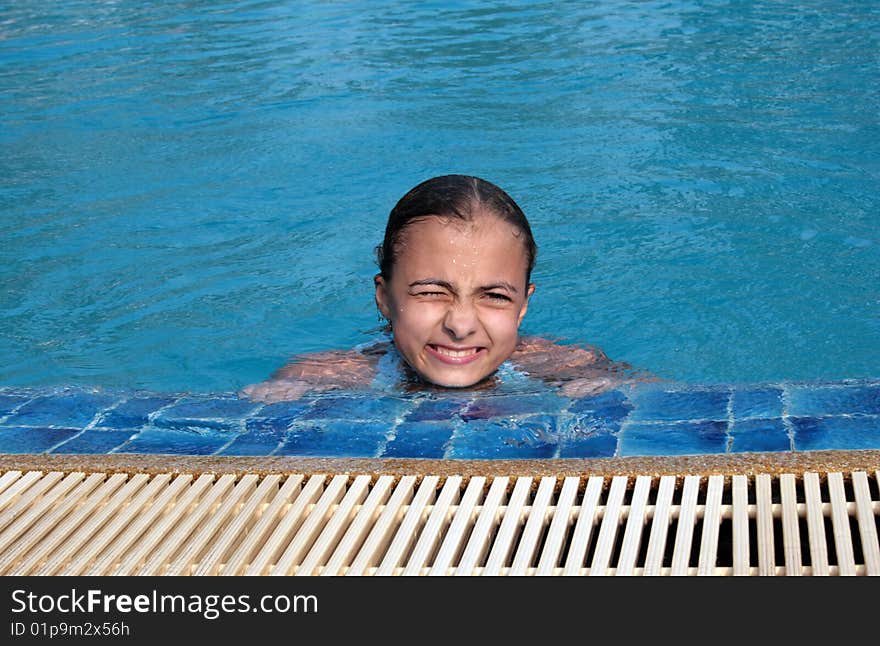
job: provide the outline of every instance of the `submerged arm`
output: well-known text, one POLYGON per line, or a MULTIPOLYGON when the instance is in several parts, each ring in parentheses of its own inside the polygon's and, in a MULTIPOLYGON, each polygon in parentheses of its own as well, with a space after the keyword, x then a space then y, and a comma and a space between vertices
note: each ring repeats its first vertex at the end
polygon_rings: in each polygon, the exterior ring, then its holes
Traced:
POLYGON ((365 388, 370 385, 376 373, 376 364, 388 346, 378 344, 364 350, 330 351, 313 353, 297 356, 291 362, 279 369, 266 381, 248 386, 241 390, 241 394, 254 400, 268 403, 282 401, 300 399, 305 393, 332 390, 352 390, 365 388))
POLYGON ((553 386, 559 387, 564 395, 572 397, 582 397, 602 392, 633 380, 627 365, 613 362, 598 348, 575 345, 562 345, 550 340, 538 337, 523 337, 510 359, 516 368, 553 386))

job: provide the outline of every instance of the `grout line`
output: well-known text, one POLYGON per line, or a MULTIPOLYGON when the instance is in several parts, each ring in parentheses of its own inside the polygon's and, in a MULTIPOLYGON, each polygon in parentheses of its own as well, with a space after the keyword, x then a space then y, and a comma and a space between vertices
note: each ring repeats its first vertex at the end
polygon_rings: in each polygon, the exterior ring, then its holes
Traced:
POLYGON ((734 405, 735 389, 731 388, 728 399, 727 406, 727 410, 728 416, 726 434, 727 439, 724 453, 732 453, 734 439, 733 430, 735 426, 735 418, 733 409, 734 405))
POLYGON ((393 423, 390 425, 389 429, 384 435, 384 441, 379 441, 376 453, 371 457, 380 458, 386 449, 389 443, 396 439, 397 429, 403 422, 405 415, 408 411, 401 411, 394 419, 393 423))
POLYGON ((172 401, 149 414, 146 418, 146 423, 139 428, 126 440, 119 445, 107 452, 107 454, 116 454, 120 452, 129 444, 139 436, 143 430, 151 428, 158 429, 153 422, 156 416, 178 403, 188 395, 177 393, 172 396, 172 401))
POLYGON ((794 451, 796 450, 796 434, 795 429, 789 417, 790 398, 788 384, 783 384, 781 389, 782 409, 780 416, 784 427, 787 431, 790 443, 789 450, 794 451))
POLYGON ((268 453, 266 457, 276 456, 278 451, 285 445, 289 437, 291 432, 295 426, 297 422, 294 418, 285 428, 281 434, 280 432, 280 437, 274 448, 268 453))
POLYGON ((103 418, 104 414, 119 407, 123 403, 133 398, 130 396, 124 396, 116 401, 111 405, 98 410, 89 423, 82 427, 79 432, 65 439, 46 449, 43 453, 51 453, 65 444, 74 440, 79 437, 87 431, 96 427, 98 420, 103 418))
POLYGON ((6 415, 0 418, 0 425, 4 424, 6 420, 15 415, 21 408, 45 395, 38 395, 36 396, 32 396, 16 406, 6 415))
MULTIPOLYGON (((798 438, 792 410, 793 398, 804 385, 793 382, 769 382, 765 384, 752 384, 751 387, 771 387, 779 389, 782 409, 778 416, 754 414, 736 418, 734 408, 737 389, 727 385, 720 392, 727 392, 725 447, 715 454, 732 453, 736 439, 736 427, 740 421, 752 419, 777 419, 781 421, 789 442, 788 451, 797 451, 798 438)), ((279 437, 277 445, 262 456, 276 456, 295 429, 307 424, 320 426, 324 423, 360 423, 383 424, 382 433, 376 436, 376 442, 363 457, 370 459, 380 458, 390 444, 397 438, 405 416, 417 408, 396 408, 394 418, 390 423, 372 416, 359 419, 338 418, 304 421, 297 417, 292 418, 287 427, 278 431, 279 437)), ((555 444, 548 459, 561 459, 566 443, 572 439, 566 434, 577 414, 571 412, 570 402, 560 407, 547 407, 557 412, 535 411, 506 416, 502 415, 486 418, 487 423, 497 422, 503 425, 504 421, 528 423, 544 415, 556 420, 556 431, 548 436, 555 444)), ((617 420, 618 428, 612 433, 616 443, 611 457, 623 457, 626 434, 632 425, 660 428, 674 428, 680 425, 725 421, 713 418, 665 420, 649 419, 635 421, 631 418, 638 409, 639 396, 626 395, 625 400, 631 405, 625 416, 617 420)), ((121 451, 146 430, 161 432, 174 430, 154 425, 163 413, 188 399, 211 401, 225 398, 186 393, 166 393, 169 402, 146 415, 145 423, 136 428, 113 429, 133 433, 128 439, 105 453, 109 454, 121 451)), ((266 407, 266 403, 255 403, 254 408, 241 417, 194 418, 194 423, 200 420, 230 423, 230 428, 213 429, 226 441, 208 455, 218 456, 233 443, 248 432, 248 421, 260 416, 266 407)), ((123 392, 104 393, 117 399, 98 409, 89 422, 80 428, 70 427, 74 434, 40 452, 52 453, 90 430, 100 427, 100 422, 109 412, 145 394, 137 391, 123 392)), ((0 419, 0 428, 23 408, 39 400, 50 401, 79 393, 81 389, 56 387, 45 391, 17 392, 0 387, 0 394, 20 395, 24 398, 0 419)), ((455 413, 443 427, 451 429, 442 451, 443 459, 481 459, 477 457, 451 458, 453 451, 469 453, 468 438, 468 422, 455 413)), ((841 412, 837 412, 809 414, 809 419, 838 419, 865 420, 869 426, 880 418, 880 414, 872 412, 841 412)), ((876 387, 880 381, 852 380, 816 386, 824 390, 845 391, 849 388, 876 387)), ((708 388, 698 385, 681 385, 670 390, 686 396, 690 393, 704 392, 708 388)), ((471 407, 479 404, 480 399, 469 399, 459 410, 465 413, 471 407)), ((47 425, 32 426, 15 424, 16 429, 43 428, 47 425)), ((513 456, 506 459, 535 459, 527 457, 513 456)), ((865 410, 863 400, 859 399, 855 402, 865 410)), ((51 425, 52 429, 64 429, 69 427, 51 425)), ((707 390, 718 392, 718 385, 707 390)), ((156 396, 163 393, 145 393, 156 396)), ((335 457, 331 452, 325 457, 335 457)))

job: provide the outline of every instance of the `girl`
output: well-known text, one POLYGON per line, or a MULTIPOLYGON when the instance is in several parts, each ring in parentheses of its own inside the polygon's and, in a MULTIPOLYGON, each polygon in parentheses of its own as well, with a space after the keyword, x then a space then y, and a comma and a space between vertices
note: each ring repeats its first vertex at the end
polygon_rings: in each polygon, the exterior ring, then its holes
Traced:
POLYGON ((598 349, 558 344, 538 337, 521 338, 518 331, 536 286, 530 281, 537 250, 528 221, 519 206, 502 189, 482 179, 463 175, 445 175, 424 181, 401 198, 390 213, 383 242, 376 249, 380 272, 374 277, 376 305, 387 322, 391 340, 374 343, 360 349, 315 353, 298 357, 264 382, 246 387, 242 393, 258 401, 271 402, 298 398, 308 391, 368 388, 375 380, 380 362, 399 357, 399 376, 403 389, 493 387, 502 364, 560 389, 563 394, 574 398, 597 393, 625 382, 625 364, 614 364, 598 349))

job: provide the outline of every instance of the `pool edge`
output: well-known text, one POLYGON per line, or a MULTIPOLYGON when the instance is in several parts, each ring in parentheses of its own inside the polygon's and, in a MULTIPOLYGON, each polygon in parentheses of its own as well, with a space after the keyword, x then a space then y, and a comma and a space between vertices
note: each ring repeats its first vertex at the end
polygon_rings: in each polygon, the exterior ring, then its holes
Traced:
POLYGON ((440 475, 483 476, 512 475, 521 476, 654 475, 702 474, 741 475, 815 472, 820 474, 839 471, 880 471, 880 450, 826 450, 766 453, 754 453, 604 458, 517 459, 469 460, 392 458, 238 457, 204 456, 186 456, 159 454, 0 454, 0 470, 139 472, 146 473, 224 473, 247 474, 293 473, 312 474, 317 473, 391 475, 440 475))

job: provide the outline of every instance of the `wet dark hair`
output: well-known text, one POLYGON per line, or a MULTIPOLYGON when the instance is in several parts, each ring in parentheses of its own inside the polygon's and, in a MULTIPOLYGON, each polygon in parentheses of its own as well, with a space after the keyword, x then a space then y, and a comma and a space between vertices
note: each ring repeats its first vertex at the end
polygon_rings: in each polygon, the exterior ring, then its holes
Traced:
POLYGON ((492 214, 514 226, 520 231, 527 258, 526 284, 530 283, 530 276, 535 264, 537 249, 528 220, 522 210, 508 194, 496 185, 477 177, 464 175, 444 175, 429 179, 415 186, 401 198, 390 212, 386 227, 383 243, 376 247, 377 262, 381 274, 386 280, 390 279, 392 269, 396 259, 402 232, 407 226, 420 219, 429 216, 452 217, 471 222, 481 210, 492 214))

